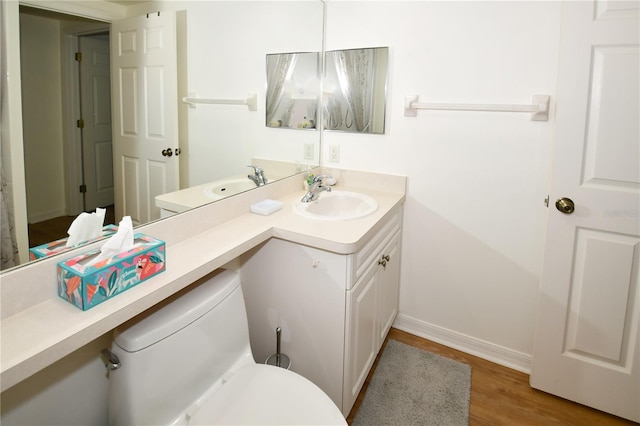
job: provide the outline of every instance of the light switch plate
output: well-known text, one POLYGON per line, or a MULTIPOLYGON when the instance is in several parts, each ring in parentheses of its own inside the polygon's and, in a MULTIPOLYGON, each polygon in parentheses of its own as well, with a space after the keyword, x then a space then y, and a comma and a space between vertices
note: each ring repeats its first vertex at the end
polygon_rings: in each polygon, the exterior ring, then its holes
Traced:
POLYGON ((304 153, 303 158, 306 160, 313 160, 314 158, 314 144, 312 143, 305 143, 304 146, 304 153))
POLYGON ((329 145, 329 162, 336 162, 336 163, 340 161, 340 146, 338 145, 329 145))

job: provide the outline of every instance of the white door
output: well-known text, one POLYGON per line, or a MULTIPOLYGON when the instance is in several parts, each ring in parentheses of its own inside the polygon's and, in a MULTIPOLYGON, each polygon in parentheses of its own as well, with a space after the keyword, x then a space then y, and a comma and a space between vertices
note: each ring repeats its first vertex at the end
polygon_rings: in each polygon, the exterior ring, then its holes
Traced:
POLYGON ((160 217, 160 209, 155 206, 155 196, 177 190, 179 183, 178 159, 175 154, 178 147, 176 25, 175 12, 162 12, 113 22, 111 35, 112 45, 112 79, 115 201, 116 221, 126 215, 130 216, 135 226, 160 217))
POLYGON ((640 128, 640 47, 639 2, 563 1, 563 23, 557 99, 557 121, 554 165, 549 206, 547 236, 541 286, 541 295, 531 378, 532 387, 635 421, 640 421, 640 260, 640 128), (574 201, 575 211, 570 214, 559 211, 554 202, 564 197, 574 201))
POLYGON ((104 207, 114 204, 112 140, 110 73, 110 64, 109 35, 96 36, 79 36, 79 45, 82 58, 80 62, 81 102, 81 114, 84 124, 82 129, 83 175, 86 190, 84 207, 85 211, 93 211, 97 207, 104 207))

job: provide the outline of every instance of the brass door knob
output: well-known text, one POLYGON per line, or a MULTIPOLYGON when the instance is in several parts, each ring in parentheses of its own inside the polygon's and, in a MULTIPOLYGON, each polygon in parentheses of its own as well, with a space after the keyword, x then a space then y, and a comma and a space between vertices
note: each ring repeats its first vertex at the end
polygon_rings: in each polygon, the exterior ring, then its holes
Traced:
POLYGON ((173 150, 170 148, 166 148, 168 149, 162 150, 162 155, 167 157, 171 157, 173 154, 173 150))
POLYGON ((575 208, 574 202, 570 199, 565 197, 558 199, 555 204, 557 210, 565 214, 570 214, 574 212, 575 208))

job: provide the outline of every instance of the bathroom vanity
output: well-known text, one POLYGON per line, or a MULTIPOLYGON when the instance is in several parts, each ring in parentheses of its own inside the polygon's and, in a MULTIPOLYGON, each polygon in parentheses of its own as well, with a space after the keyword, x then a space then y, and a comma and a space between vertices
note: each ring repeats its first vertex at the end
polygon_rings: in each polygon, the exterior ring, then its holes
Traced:
MULTIPOLYGON (((375 199, 379 205, 376 211, 360 219, 329 222, 309 219, 293 212, 293 206, 303 195, 301 174, 137 228, 141 232, 166 242, 166 271, 159 275, 87 311, 80 311, 57 296, 56 263, 77 255, 77 251, 36 262, 3 274, 0 289, 2 343, 0 361, 0 385, 4 391, 90 343, 130 319, 217 269, 231 265, 233 260, 261 250, 273 241, 311 249, 316 253, 327 253, 326 259, 335 259, 336 264, 325 265, 321 256, 315 269, 310 254, 306 263, 319 272, 327 267, 340 283, 340 292, 331 293, 326 312, 319 321, 342 349, 329 367, 333 372, 342 370, 350 374, 349 382, 340 380, 339 385, 353 390, 358 389, 368 370, 388 325, 376 325, 391 321, 398 301, 379 296, 387 290, 382 287, 396 266, 394 251, 398 249, 402 206, 405 196, 405 177, 332 169, 318 169, 313 172, 331 174, 339 180, 336 188, 361 192, 375 199), (284 208, 268 216, 249 213, 250 205, 268 198, 283 201, 284 208), (382 254, 389 254, 386 269, 377 263, 382 254), (383 308, 377 306, 388 303, 388 320, 382 317, 383 308), (342 306, 342 312, 328 314, 330 306, 342 306), (386 227, 397 215, 396 224, 391 228, 386 227), (329 326, 337 318, 338 327, 329 326)), ((283 324, 283 351, 287 352, 288 324, 283 324)), ((269 330, 270 353, 275 352, 275 330, 269 330)), ((87 251, 98 248, 103 244, 97 241, 82 248, 87 251)), ((278 270, 285 271, 296 266, 287 260, 278 270)), ((315 306, 323 308, 323 300, 318 299, 315 306)), ((292 356, 294 364, 303 359, 292 356)), ((342 410, 351 403, 341 403, 342 410)), ((324 349, 316 345, 319 354, 324 349)))
POLYGON ((282 327, 282 350, 292 361, 291 369, 311 380, 330 396, 346 417, 349 413, 359 393, 397 313, 400 270, 400 256, 402 217, 402 204, 391 209, 378 224, 378 230, 364 239, 362 247, 353 253, 337 253, 275 238, 241 256, 240 272, 247 308, 252 349, 257 362, 263 362, 276 351, 275 328, 282 327))

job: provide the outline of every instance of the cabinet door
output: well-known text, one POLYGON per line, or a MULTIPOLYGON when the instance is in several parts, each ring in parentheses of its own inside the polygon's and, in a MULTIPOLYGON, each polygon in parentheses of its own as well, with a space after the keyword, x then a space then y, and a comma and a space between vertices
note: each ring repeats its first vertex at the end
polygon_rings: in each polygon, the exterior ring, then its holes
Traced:
POLYGON ((397 314, 398 308, 400 268, 401 232, 397 232, 390 242, 386 245, 382 252, 385 265, 381 264, 378 265, 378 272, 379 276, 378 283, 379 288, 378 293, 378 333, 377 349, 379 350, 397 314))
POLYGON ((375 360, 378 351, 377 342, 378 323, 376 319, 377 303, 377 292, 378 288, 377 279, 379 277, 377 264, 372 264, 353 289, 347 292, 347 322, 345 356, 345 374, 342 411, 344 415, 348 415, 375 360))

